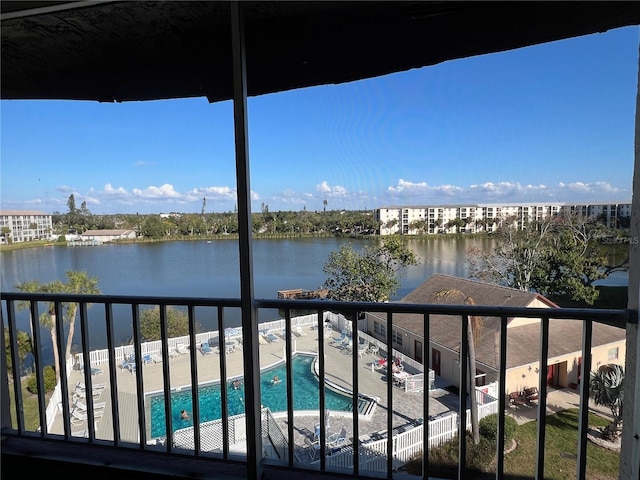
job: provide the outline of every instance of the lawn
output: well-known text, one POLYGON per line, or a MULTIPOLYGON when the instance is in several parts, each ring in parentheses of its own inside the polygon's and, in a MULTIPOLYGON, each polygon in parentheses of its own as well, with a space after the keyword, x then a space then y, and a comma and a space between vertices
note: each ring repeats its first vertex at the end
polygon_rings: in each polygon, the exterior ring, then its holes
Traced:
MULTIPOLYGON (((572 480, 576 478, 577 460, 576 456, 578 432, 578 409, 571 409, 547 416, 545 442, 545 456, 543 477, 547 480, 572 480)), ((532 421, 518 426, 515 434, 516 448, 505 455, 504 472, 503 479, 508 480, 519 480, 535 478, 535 469, 537 458, 536 444, 537 422, 532 421)), ((495 444, 482 437, 479 445, 474 445, 469 435, 467 441, 467 478, 487 480, 495 478, 495 444)), ((619 453, 587 442, 587 477, 591 480, 618 480, 619 453)), ((458 467, 458 439, 457 438, 429 451, 429 476, 436 478, 456 478, 458 467)), ((413 475, 421 475, 421 458, 416 457, 405 466, 404 470, 413 475)), ((609 420, 590 413, 589 418, 589 426, 606 426, 609 420)))
MULTIPOLYGON (((37 399, 37 395, 30 393, 26 388, 26 382, 22 381, 22 388, 23 412, 24 415, 25 427, 26 431, 36 431, 40 425, 37 399)), ((9 382, 10 408, 12 423, 13 427, 17 429, 13 382, 9 382)), ((51 395, 49 392, 46 396, 46 401, 47 403, 51 395)))
MULTIPOLYGON (((547 416, 546 430, 544 479, 567 480, 576 479, 576 458, 579 409, 571 409, 547 416)), ((505 479, 513 479, 528 476, 534 477, 536 458, 536 422, 529 422, 519 426, 516 434, 517 448, 505 456, 505 479)), ((618 480, 619 456, 618 452, 608 450, 587 442, 587 478, 595 480, 618 480)), ((589 418, 589 426, 606 426, 609 420, 590 413, 589 418)))

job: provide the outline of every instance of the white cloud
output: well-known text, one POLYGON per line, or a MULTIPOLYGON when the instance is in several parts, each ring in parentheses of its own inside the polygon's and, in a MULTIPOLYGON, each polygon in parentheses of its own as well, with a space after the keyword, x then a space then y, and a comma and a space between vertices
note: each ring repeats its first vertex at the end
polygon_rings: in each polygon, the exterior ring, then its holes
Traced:
POLYGON ((181 198, 182 196, 180 193, 175 191, 174 187, 170 184, 163 184, 161 187, 150 186, 143 190, 139 189, 133 189, 133 195, 145 199, 172 199, 176 200, 181 198))
POLYGON ((125 198, 130 196, 129 192, 126 191, 123 187, 119 187, 116 189, 112 188, 114 187, 109 183, 108 183, 104 186, 103 191, 103 193, 108 196, 111 197, 116 197, 125 198))
POLYGON ((335 186, 331 187, 327 181, 322 181, 320 184, 316 185, 316 191, 320 192, 322 195, 326 195, 331 197, 340 196, 345 196, 349 194, 346 188, 342 186, 335 186))
POLYGON ((430 186, 425 182, 413 182, 399 179, 396 185, 388 186, 387 191, 387 199, 394 203, 419 205, 424 204, 452 204, 494 202, 511 202, 515 203, 526 202, 571 202, 630 201, 630 191, 617 188, 606 182, 585 183, 581 182, 565 183, 561 182, 554 186, 541 184, 537 185, 507 181, 487 182, 465 186, 459 186, 447 184, 434 186, 430 186))

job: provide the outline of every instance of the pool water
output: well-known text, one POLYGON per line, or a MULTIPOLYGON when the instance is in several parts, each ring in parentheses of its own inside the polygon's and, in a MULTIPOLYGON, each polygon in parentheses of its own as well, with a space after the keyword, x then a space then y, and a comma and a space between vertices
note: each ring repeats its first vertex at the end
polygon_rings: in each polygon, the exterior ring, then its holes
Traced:
MULTIPOLYGON (((314 356, 297 354, 292 358, 294 410, 319 410, 319 382, 312 369, 314 356)), ((288 381, 284 364, 261 371, 261 393, 262 405, 275 412, 287 411, 286 389, 288 381), (276 374, 281 381, 277 384, 273 385, 272 380, 276 374)), ((221 418, 221 398, 219 383, 199 387, 200 415, 201 423, 221 418)), ((185 410, 189 413, 192 409, 191 388, 183 391, 173 392, 171 396, 171 404, 173 426, 176 430, 194 425, 191 419, 185 420, 181 418, 180 411, 185 410)), ((150 395, 151 438, 166 436, 164 400, 163 394, 150 395)), ((334 411, 352 411, 352 397, 328 388, 325 391, 325 404, 328 409, 334 411)), ((228 412, 230 416, 244 414, 244 389, 242 385, 235 390, 230 382, 227 390, 228 400, 228 412)), ((359 402, 359 411, 366 407, 367 401, 362 399, 359 402)))

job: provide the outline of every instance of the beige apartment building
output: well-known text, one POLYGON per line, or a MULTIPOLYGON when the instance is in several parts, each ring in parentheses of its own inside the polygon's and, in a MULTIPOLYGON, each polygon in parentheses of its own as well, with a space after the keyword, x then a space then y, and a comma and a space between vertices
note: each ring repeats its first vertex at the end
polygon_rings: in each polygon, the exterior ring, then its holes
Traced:
MULTIPOLYGON (((582 361, 582 322, 549 319, 549 351, 546 365, 541 366, 539 360, 540 318, 510 317, 507 321, 506 376, 505 393, 518 392, 537 385, 541 375, 545 375, 547 385, 551 388, 576 388, 580 383, 580 368, 582 361)), ((394 314, 392 332, 393 348, 405 355, 432 369, 437 377, 449 384, 459 387, 460 365, 461 316, 431 315, 429 329, 428 358, 422 358, 424 338, 424 316, 419 314, 394 314)), ((476 305, 500 307, 549 308, 559 308, 553 302, 540 294, 442 274, 435 274, 398 302, 412 304, 431 303, 460 304, 468 297, 473 298, 476 305), (445 301, 441 292, 459 292, 445 301)), ((500 329, 500 318, 482 317, 476 343, 476 356, 477 360, 476 385, 481 386, 498 380, 500 351, 499 345, 500 329)), ((593 370, 607 364, 624 365, 626 352, 625 328, 594 322, 591 349, 591 361, 593 370)), ((380 340, 385 340, 387 333, 387 316, 369 312, 366 316, 366 331, 380 340)))
POLYGON ((24 210, 0 210, 0 244, 6 244, 23 242, 37 240, 45 240, 50 239, 53 233, 52 216, 38 211, 24 210))
POLYGON ((494 232, 506 218, 514 218, 519 228, 525 223, 550 217, 577 214, 591 218, 599 218, 609 227, 627 226, 631 216, 631 202, 624 203, 573 204, 565 203, 551 203, 483 204, 383 207, 376 210, 376 218, 380 223, 380 235, 402 234, 407 235, 494 232))

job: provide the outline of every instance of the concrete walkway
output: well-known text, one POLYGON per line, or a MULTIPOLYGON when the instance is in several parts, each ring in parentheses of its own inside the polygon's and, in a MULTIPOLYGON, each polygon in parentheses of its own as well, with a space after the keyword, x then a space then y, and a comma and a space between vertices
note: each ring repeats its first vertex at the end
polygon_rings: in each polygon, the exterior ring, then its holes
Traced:
MULTIPOLYGON (((374 412, 368 419, 360 417, 358 435, 362 437, 386 430, 388 425, 388 398, 386 372, 370 367, 381 357, 368 353, 358 356, 357 352, 349 353, 325 341, 325 380, 352 391, 352 362, 357 362, 359 393, 379 399, 374 412)), ((144 393, 164 391, 163 376, 164 363, 146 363, 140 372, 134 373, 116 366, 116 377, 121 441, 137 443, 140 439, 137 404, 137 381, 141 380, 144 393)), ((182 390, 191 386, 191 357, 197 364, 198 384, 220 380, 220 363, 221 357, 219 353, 202 354, 198 349, 195 354, 189 353, 170 358, 168 362, 170 390, 182 390)), ((394 428, 414 424, 423 416, 423 402, 426 397, 422 392, 405 392, 402 388, 392 387, 392 423, 394 428)), ((111 394, 107 365, 102 365, 101 372, 92 377, 92 383, 104 385, 104 389, 94 400, 95 404, 104 402, 105 406, 95 423, 97 439, 113 441, 111 394)), ((298 456, 304 459, 314 432, 314 425, 321 422, 319 412, 302 415, 296 414, 293 419, 294 442, 298 456)), ((459 398, 442 387, 429 391, 429 416, 435 416, 459 409, 459 398)), ((549 391, 547 399, 547 414, 553 413, 564 409, 577 407, 579 398, 575 391, 567 389, 549 391)), ((260 342, 259 350, 261 369, 283 361, 285 342, 281 335, 275 343, 260 342)), ((318 332, 307 327, 297 333, 302 336, 292 336, 292 351, 318 354, 318 332)), ((352 443, 354 419, 352 412, 330 412, 330 421, 325 436, 340 432, 343 428, 347 431, 348 443, 352 443)), ((227 378, 241 377, 243 369, 242 342, 235 341, 236 351, 226 354, 227 378)), ((516 410, 508 407, 507 412, 519 423, 535 420, 537 416, 537 407, 520 407, 516 410)), ((87 435, 87 422, 73 420, 72 435, 83 436, 87 435)), ((72 370, 69 382, 71 393, 75 384, 84 381, 81 372, 72 370)), ((63 433, 62 417, 58 411, 51 433, 63 433)), ((289 421, 284 413, 276 414, 281 428, 286 434, 289 421)), ((148 399, 145 403, 146 429, 150 426, 148 399)), ((593 405, 594 410, 606 415, 606 411, 593 405)), ((437 378, 436 387, 440 384, 437 378)), ((85 396, 81 401, 87 401, 85 396)))
MULTIPOLYGON (((361 356, 355 351, 351 353, 332 345, 325 334, 325 380, 350 391, 352 387, 352 362, 357 361, 359 393, 379 399, 371 418, 359 420, 359 435, 372 434, 387 429, 387 413, 388 409, 386 372, 371 367, 372 363, 376 364, 379 356, 366 353, 361 356)), ((164 391, 163 378, 163 363, 144 364, 140 372, 134 373, 116 366, 116 375, 121 441, 139 442, 139 427, 136 396, 138 376, 142 382, 144 393, 164 391)), ((423 416, 422 409, 424 395, 420 392, 408 392, 394 386, 392 392, 393 405, 392 420, 394 428, 413 423, 423 416)), ((106 386, 99 397, 93 399, 95 403, 107 403, 96 423, 96 438, 113 441, 111 390, 107 365, 101 365, 102 372, 92 376, 92 383, 106 386)), ((170 389, 182 390, 190 387, 192 352, 170 358, 168 362, 170 389)), ((198 384, 220 380, 220 354, 214 353, 204 355, 197 349, 193 358, 197 365, 198 384)), ((261 368, 266 368, 285 359, 285 341, 277 331, 278 341, 274 343, 259 343, 261 368)), ((303 336, 292 335, 292 351, 318 354, 318 333, 307 326, 297 333, 303 336)), ((320 421, 318 413, 312 415, 296 415, 294 419, 295 444, 305 445, 309 435, 313 435, 314 425, 320 421)), ((353 433, 353 414, 349 412, 330 412, 330 426, 325 435, 339 433, 344 426, 351 440, 353 433)), ((227 378, 241 377, 243 369, 242 342, 235 341, 236 351, 226 354, 227 378)), ((458 398, 452 394, 446 403, 440 394, 429 402, 429 414, 433 416, 449 411, 458 398)), ((73 370, 69 378, 70 393, 77 382, 84 382, 81 372, 73 370)), ((81 421, 71 427, 74 435, 86 435, 87 423, 81 421)), ((62 416, 58 414, 51 433, 62 433, 62 416)), ((286 432, 288 421, 282 414, 277 414, 282 428, 286 432)), ((150 421, 147 404, 146 423, 148 429, 150 421)), ((334 337, 338 337, 338 332, 331 332, 334 337)), ((82 400, 86 404, 86 396, 82 400)))
MULTIPOLYGON (((550 388, 547 393, 546 415, 550 415, 561 411, 575 408, 579 408, 579 396, 578 391, 567 388, 562 388, 558 389, 550 388)), ((507 414, 515 419, 519 425, 538 419, 538 409, 537 404, 530 406, 519 406, 517 409, 512 407, 507 407, 507 414)), ((605 407, 595 405, 592 399, 589 399, 589 411, 605 418, 612 419, 611 413, 609 409, 605 407)))

